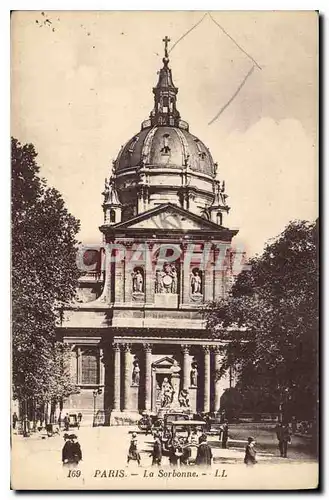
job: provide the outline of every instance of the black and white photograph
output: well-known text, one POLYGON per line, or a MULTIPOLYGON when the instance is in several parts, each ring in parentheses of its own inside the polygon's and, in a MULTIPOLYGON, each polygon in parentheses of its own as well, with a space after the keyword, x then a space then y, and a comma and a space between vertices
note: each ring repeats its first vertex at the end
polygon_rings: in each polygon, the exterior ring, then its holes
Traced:
POLYGON ((319 13, 315 11, 219 11, 19 10, 11 12, 11 292, 11 489, 19 490, 310 490, 318 488, 320 407, 319 372, 319 204, 318 200, 319 154, 319 13))

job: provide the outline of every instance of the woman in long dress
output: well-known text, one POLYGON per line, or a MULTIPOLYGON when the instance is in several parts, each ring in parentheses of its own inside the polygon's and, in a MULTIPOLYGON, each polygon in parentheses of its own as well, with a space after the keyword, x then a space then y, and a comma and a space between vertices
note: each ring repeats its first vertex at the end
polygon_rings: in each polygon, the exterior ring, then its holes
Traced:
POLYGON ((140 464, 140 459, 141 461, 140 455, 138 451, 137 441, 137 437, 136 433, 132 433, 132 438, 130 442, 129 450, 128 451, 127 462, 129 465, 130 460, 136 460, 139 466, 140 464))

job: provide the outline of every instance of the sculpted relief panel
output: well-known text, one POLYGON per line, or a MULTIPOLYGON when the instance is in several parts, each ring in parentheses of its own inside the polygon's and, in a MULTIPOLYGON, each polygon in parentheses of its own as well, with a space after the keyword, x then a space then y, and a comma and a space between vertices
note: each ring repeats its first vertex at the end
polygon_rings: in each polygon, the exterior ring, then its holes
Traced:
POLYGON ((158 294, 170 293, 171 294, 178 294, 178 272, 176 263, 173 264, 165 263, 162 270, 156 270, 155 285, 155 293, 158 294))

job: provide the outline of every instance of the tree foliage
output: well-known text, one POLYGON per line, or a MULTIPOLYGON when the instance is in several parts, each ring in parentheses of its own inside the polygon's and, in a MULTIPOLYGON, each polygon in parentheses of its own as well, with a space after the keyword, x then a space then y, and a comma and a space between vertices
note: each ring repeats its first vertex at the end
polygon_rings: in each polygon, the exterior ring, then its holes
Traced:
POLYGON ((56 189, 48 187, 46 183, 39 175, 39 167, 36 161, 37 154, 32 144, 21 145, 16 139, 12 138, 11 147, 12 171, 12 364, 13 396, 21 401, 32 399, 40 403, 58 400, 74 391, 74 385, 70 380, 65 367, 68 360, 67 347, 56 340, 56 325, 60 305, 71 301, 74 295, 78 272, 75 261, 76 257, 76 235, 79 229, 79 221, 68 212, 61 196, 56 189))
POLYGON ((251 270, 242 272, 237 278, 227 299, 210 304, 206 311, 207 323, 214 337, 229 341, 223 347, 224 363, 218 376, 222 376, 229 366, 239 366, 240 380, 238 385, 244 393, 249 392, 251 398, 258 394, 258 400, 266 398, 271 401, 288 400, 294 405, 296 411, 305 412, 305 405, 311 408, 316 406, 318 379, 318 223, 310 223, 303 221, 296 221, 289 224, 280 236, 266 246, 263 254, 250 260, 251 270))

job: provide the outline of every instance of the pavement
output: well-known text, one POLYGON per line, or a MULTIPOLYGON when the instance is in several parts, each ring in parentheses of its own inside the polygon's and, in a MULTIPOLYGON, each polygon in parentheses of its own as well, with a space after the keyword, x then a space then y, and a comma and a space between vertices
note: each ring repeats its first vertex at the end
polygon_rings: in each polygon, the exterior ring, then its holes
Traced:
MULTIPOLYGON (((16 434, 12 434, 12 482, 14 489, 20 489, 19 485, 31 484, 35 488, 43 484, 47 485, 50 478, 55 489, 57 484, 59 488, 72 488, 72 478, 68 484, 63 478, 63 466, 61 460, 61 451, 64 444, 63 432, 59 435, 48 438, 45 432, 31 434, 28 438, 16 434)), ((127 454, 132 432, 138 430, 134 427, 112 426, 114 427, 82 427, 78 430, 74 429, 82 450, 83 459, 79 466, 82 475, 92 477, 100 471, 108 470, 129 470, 132 475, 139 475, 131 473, 138 465, 132 461, 127 467, 127 454)), ((243 462, 244 454, 243 439, 238 443, 229 441, 227 449, 222 449, 217 436, 209 436, 208 441, 213 451, 213 469, 234 465, 244 466, 243 462)), ((257 452, 258 464, 274 464, 280 467, 295 464, 317 464, 316 460, 308 454, 306 450, 288 453, 289 458, 285 459, 279 457, 277 446, 266 449, 260 448, 257 452)), ((137 436, 142 468, 151 468, 151 453, 153 442, 152 435, 139 434, 137 436)), ((165 469, 170 467, 168 457, 163 457, 162 466, 165 469)), ((189 469, 196 469, 194 466, 189 469)), ((85 487, 84 483, 81 488, 85 487)))

